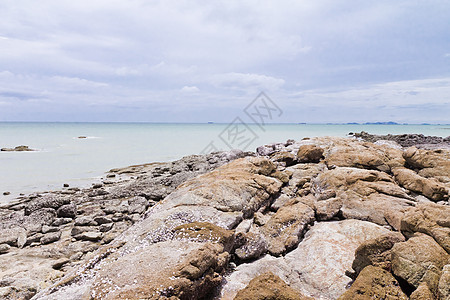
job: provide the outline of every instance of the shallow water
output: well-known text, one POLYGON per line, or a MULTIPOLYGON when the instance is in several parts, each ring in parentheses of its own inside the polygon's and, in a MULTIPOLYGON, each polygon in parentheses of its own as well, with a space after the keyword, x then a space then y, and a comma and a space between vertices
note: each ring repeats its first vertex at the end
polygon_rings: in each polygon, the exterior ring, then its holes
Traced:
POLYGON ((226 150, 230 148, 237 148, 254 151, 257 146, 273 142, 283 142, 289 139, 299 139, 316 136, 345 136, 350 132, 359 132, 363 130, 375 134, 386 134, 419 133, 445 137, 450 135, 450 125, 326 125, 304 124, 272 124, 261 127, 255 125, 241 126, 237 129, 227 124, 166 124, 144 123, 0 123, 0 148, 27 145, 31 148, 39 150, 34 152, 0 152, 0 192, 9 191, 11 196, 0 196, 0 202, 8 201, 22 193, 27 194, 33 192, 60 189, 65 182, 73 186, 85 186, 112 168, 157 161, 167 161, 174 160, 186 155, 195 154, 211 150, 226 150), (78 136, 86 136, 86 139, 79 139, 78 136))

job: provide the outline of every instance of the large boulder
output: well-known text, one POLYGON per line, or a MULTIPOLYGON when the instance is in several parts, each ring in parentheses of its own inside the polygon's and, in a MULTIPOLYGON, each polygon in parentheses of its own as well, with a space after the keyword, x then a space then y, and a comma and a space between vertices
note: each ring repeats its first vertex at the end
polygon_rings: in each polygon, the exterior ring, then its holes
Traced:
POLYGON ((397 280, 387 271, 377 267, 372 266, 368 266, 363 269, 350 288, 342 295, 337 299, 342 300, 346 300, 385 299, 400 299, 407 300, 408 298, 402 290, 397 280))
POLYGON ((353 280, 345 274, 351 269, 355 251, 360 245, 367 241, 389 233, 390 231, 373 223, 357 220, 346 220, 342 221, 316 223, 306 234, 304 239, 297 248, 288 253, 283 257, 276 258, 268 254, 254 262, 239 265, 234 272, 225 277, 226 282, 221 293, 223 299, 233 299, 237 292, 242 289, 255 277, 269 271, 278 276, 290 286, 305 295, 317 299, 336 299, 346 291, 346 286, 353 280))
POLYGON ((401 231, 407 236, 412 236, 415 232, 419 232, 427 234, 433 237, 440 245, 443 248, 450 254, 450 207, 448 206, 431 203, 419 203, 416 207, 408 210, 401 222, 401 231))
POLYGON ((412 170, 404 168, 394 168, 393 172, 397 181, 404 187, 410 190, 421 194, 433 200, 433 201, 448 200, 449 196, 448 188, 442 183, 433 178, 426 178, 421 176, 412 170))
POLYGON ((444 183, 450 183, 450 150, 420 150, 414 147, 410 147, 403 154, 407 164, 411 167, 418 170, 419 175, 424 177, 429 178, 433 177, 444 183))
POLYGON ((432 237, 424 234, 417 234, 405 242, 396 243, 392 249, 392 270, 394 274, 407 282, 412 286, 416 288, 419 286, 421 282, 426 282, 434 294, 436 291, 443 268, 448 262, 449 256, 444 249, 439 246, 432 237))

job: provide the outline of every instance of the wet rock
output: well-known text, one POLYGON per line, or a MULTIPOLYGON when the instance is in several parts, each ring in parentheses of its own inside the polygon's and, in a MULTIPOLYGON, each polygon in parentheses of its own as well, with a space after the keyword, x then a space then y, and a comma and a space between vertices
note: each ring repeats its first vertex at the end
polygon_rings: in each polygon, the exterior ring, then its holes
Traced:
POLYGON ((297 161, 301 163, 318 163, 323 157, 324 150, 320 147, 313 145, 303 145, 305 146, 300 146, 300 147, 297 153, 297 161))
POLYGON ((14 148, 1 148, 0 151, 5 151, 10 152, 15 151, 19 152, 26 151, 37 151, 33 149, 32 149, 25 145, 20 145, 22 146, 17 146, 14 148))
POLYGON ((372 266, 368 266, 363 269, 350 288, 342 295, 338 298, 339 300, 362 299, 400 299, 407 300, 408 298, 404 293, 396 279, 387 271, 377 267, 372 266))
POLYGON ((448 263, 449 255, 435 242, 433 238, 424 234, 418 234, 405 242, 396 243, 392 249, 392 270, 395 275, 403 279, 416 288, 418 287, 421 282, 426 282, 434 294, 436 291, 441 273, 442 268, 448 263))
POLYGON ((367 241, 363 243, 356 249, 355 254, 355 259, 353 262, 352 267, 356 274, 357 275, 367 266, 371 265, 377 267, 390 271, 391 267, 391 249, 395 243, 406 241, 403 235, 397 232, 389 232, 389 233, 367 241))
POLYGON ((57 211, 57 216, 60 218, 75 218, 77 213, 77 208, 75 204, 73 203, 65 205, 64 205, 58 208, 57 211))
POLYGON ((237 293, 235 300, 306 300, 312 298, 306 297, 299 292, 295 290, 289 286, 279 277, 270 272, 262 274, 256 277, 250 281, 247 287, 237 293))
POLYGON ((61 238, 61 233, 59 230, 58 232, 54 232, 45 234, 41 237, 40 242, 42 244, 48 244, 57 241, 61 238))

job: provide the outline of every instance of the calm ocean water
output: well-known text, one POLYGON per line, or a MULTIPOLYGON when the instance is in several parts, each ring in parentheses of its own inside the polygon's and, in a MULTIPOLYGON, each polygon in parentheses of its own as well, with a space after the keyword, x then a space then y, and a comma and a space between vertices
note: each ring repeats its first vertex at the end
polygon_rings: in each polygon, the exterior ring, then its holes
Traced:
POLYGON ((99 177, 112 168, 157 161, 168 161, 177 159, 190 154, 196 154, 214 149, 225 150, 231 148, 245 148, 242 150, 254 150, 257 146, 273 142, 283 142, 289 139, 299 139, 316 136, 345 136, 350 132, 366 131, 370 133, 383 134, 420 133, 445 137, 450 135, 450 125, 338 125, 274 124, 266 125, 262 128, 253 124, 247 127, 233 128, 226 124, 165 124, 143 123, 0 123, 0 148, 27 145, 31 148, 39 150, 35 152, 0 152, 0 202, 10 201, 21 193, 27 193, 56 189, 60 189, 64 183, 80 187, 85 186, 99 177), (3 191, 9 191, 11 196, 2 196, 3 191), (80 140, 78 136, 88 136, 80 140))

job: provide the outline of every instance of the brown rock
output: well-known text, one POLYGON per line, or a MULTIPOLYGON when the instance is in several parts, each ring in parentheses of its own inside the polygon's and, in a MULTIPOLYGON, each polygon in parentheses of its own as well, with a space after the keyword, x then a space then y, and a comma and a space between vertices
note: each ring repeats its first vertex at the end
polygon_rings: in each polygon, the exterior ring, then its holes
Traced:
POLYGON ((294 164, 295 158, 294 154, 293 154, 289 152, 284 151, 280 152, 277 152, 271 155, 270 159, 275 162, 283 163, 284 166, 289 166, 293 164, 294 164))
POLYGON ((411 294, 410 299, 411 300, 432 300, 436 299, 435 297, 428 287, 427 283, 423 282, 422 282, 416 290, 411 294))
POLYGON ((433 237, 439 244, 443 248, 450 254, 450 207, 431 203, 419 203, 416 207, 408 210, 401 222, 401 231, 407 236, 412 236, 415 232, 419 232, 427 234, 433 237))
POLYGON ((441 277, 439 281, 438 288, 438 293, 440 297, 440 299, 450 299, 450 264, 448 264, 443 268, 441 277))
POLYGON ((411 285, 417 288, 421 282, 426 282, 434 294, 435 290, 436 291, 441 273, 442 268, 448 263, 449 255, 436 243, 432 237, 424 234, 417 234, 405 242, 396 243, 392 249, 392 270, 395 275, 405 280, 411 285))
POLYGON ((413 171, 405 168, 394 168, 393 172, 397 181, 404 187, 414 192, 420 193, 429 198, 435 201, 446 200, 449 198, 449 194, 448 190, 444 184, 432 178, 431 179, 425 178, 419 175, 413 171))
POLYGON ((233 248, 234 240, 234 235, 233 231, 222 228, 216 225, 212 224, 208 222, 193 222, 178 226, 174 228, 174 238, 179 239, 185 239, 191 242, 204 242, 209 241, 219 243, 224 246, 225 251, 229 251, 233 248))
POLYGON ((343 203, 342 199, 338 198, 334 197, 336 198, 331 198, 326 200, 318 201, 314 203, 317 219, 320 221, 324 221, 329 220, 336 216, 339 213, 343 203))
POLYGON ((240 246, 234 251, 237 257, 241 260, 248 260, 257 258, 267 251, 268 246, 266 241, 263 235, 259 233, 249 232, 239 234, 238 238, 243 241, 241 246, 240 246))
POLYGON ((380 268, 372 266, 368 266, 363 269, 350 288, 350 289, 337 299, 342 300, 350 300, 357 299, 355 300, 382 299, 402 299, 407 300, 408 298, 401 289, 396 279, 388 272, 380 268))
POLYGON ((391 233, 369 240, 365 242, 358 247, 355 252, 355 259, 352 265, 353 270, 358 274, 367 266, 371 265, 377 267, 390 271, 391 267, 391 249, 395 243, 406 241, 403 235, 397 232, 391 232, 391 233))
POLYGON ((279 209, 268 221, 265 225, 261 227, 261 231, 264 235, 268 243, 268 249, 270 253, 277 256, 297 246, 301 237, 302 237, 307 225, 311 223, 315 220, 314 210, 302 203, 297 203, 290 206, 285 206, 279 209))
POLYGON ((238 292, 234 300, 302 300, 313 299, 303 295, 299 292, 295 290, 288 285, 279 277, 270 272, 259 275, 251 280, 246 288, 238 292))
POLYGON ((302 147, 301 145, 297 153, 297 161, 301 163, 318 163, 323 157, 324 150, 322 148, 315 145, 303 145, 302 147))
POLYGON ((444 183, 450 183, 450 151, 446 150, 421 150, 411 147, 406 150, 403 155, 408 165, 415 169, 419 169, 418 174, 424 177, 429 178, 433 177, 444 183))

